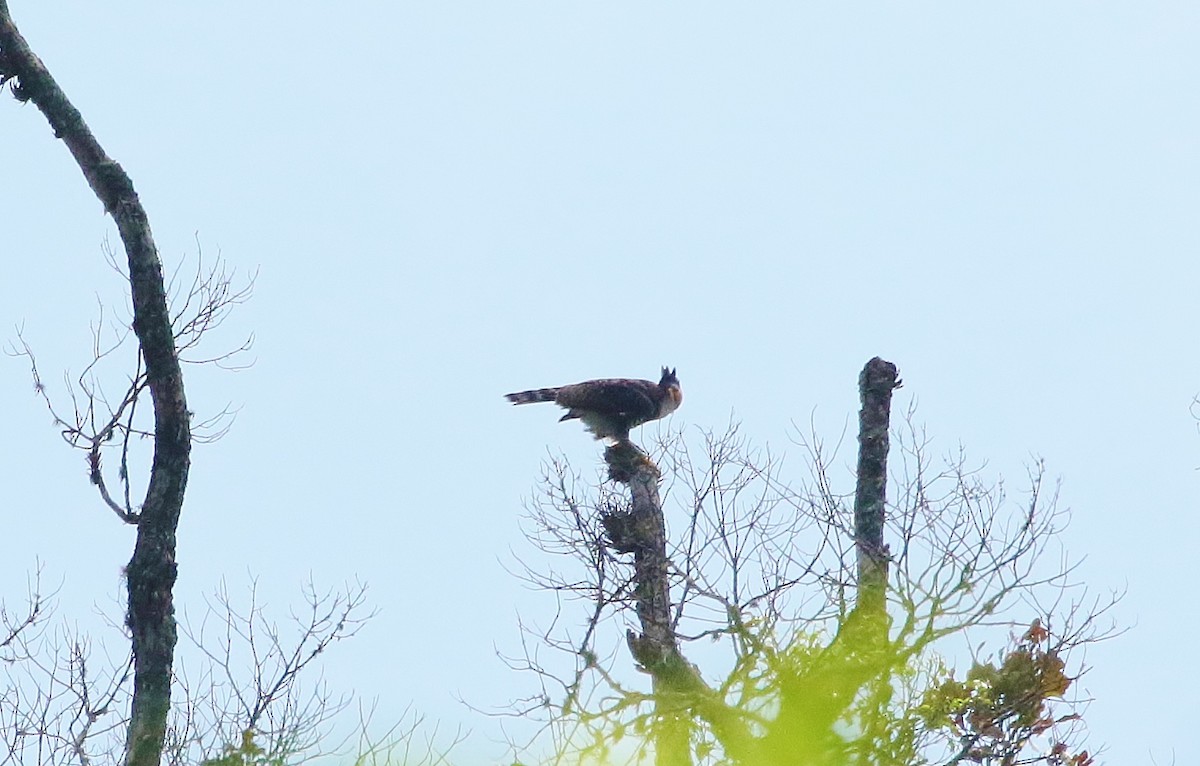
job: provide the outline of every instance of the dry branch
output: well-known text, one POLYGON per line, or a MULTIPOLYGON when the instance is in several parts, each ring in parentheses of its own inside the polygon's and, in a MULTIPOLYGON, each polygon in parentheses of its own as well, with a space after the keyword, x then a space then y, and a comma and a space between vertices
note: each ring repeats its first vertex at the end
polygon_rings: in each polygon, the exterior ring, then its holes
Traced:
MULTIPOLYGON (((928 440, 912 426, 912 413, 896 428, 891 419, 891 399, 898 382, 895 366, 875 358, 860 376, 859 461, 851 491, 838 490, 834 458, 815 437, 807 444, 812 479, 799 489, 788 484, 771 451, 751 448, 733 424, 725 433, 704 433, 700 449, 682 434, 668 433, 654 451, 657 464, 629 443, 606 451, 607 481, 584 487, 566 464, 555 460, 544 474, 544 491, 530 503, 530 541, 556 561, 552 570, 525 564, 523 579, 555 594, 560 607, 550 627, 523 626, 523 656, 510 663, 537 676, 541 692, 527 699, 519 714, 544 716, 560 762, 573 762, 576 755, 603 761, 630 733, 662 763, 747 764, 941 763, 962 749, 953 720, 927 714, 926 693, 952 677, 938 651, 954 635, 995 646, 996 626, 1028 625, 1034 615, 1055 628, 1045 651, 1055 662, 1110 634, 1097 624, 1110 604, 1073 597, 1070 563, 1051 551, 1062 523, 1054 494, 1045 488, 1040 463, 1030 471, 1029 497, 1010 503, 1001 485, 985 483, 961 455, 933 462, 928 440), (626 650, 651 682, 646 690, 627 671, 626 650), (562 673, 547 648, 575 666, 562 673), (569 601, 586 601, 578 616, 564 608, 569 601), (671 534, 668 538, 663 500, 670 500, 671 534)), ((1064 699, 1068 714, 1005 730, 1029 763, 1055 763, 1030 752, 1046 743, 1062 748, 1080 701, 1064 699)), ((972 701, 982 711, 987 698, 972 701)))

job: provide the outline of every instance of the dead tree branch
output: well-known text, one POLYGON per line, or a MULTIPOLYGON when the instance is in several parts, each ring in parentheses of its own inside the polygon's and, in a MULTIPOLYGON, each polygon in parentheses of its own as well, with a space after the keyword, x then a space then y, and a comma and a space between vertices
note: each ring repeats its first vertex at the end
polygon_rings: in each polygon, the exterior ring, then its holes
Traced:
POLYGON ((249 730, 269 762, 315 757, 334 751, 326 741, 329 722, 351 703, 350 695, 334 696, 318 676, 307 684, 300 684, 301 677, 311 675, 316 661, 335 644, 354 636, 374 614, 366 605, 366 586, 360 583, 337 591, 319 592, 311 582, 304 590, 305 609, 291 616, 292 629, 286 632, 265 613, 252 584, 247 605, 238 606, 223 585, 209 601, 205 614, 194 627, 184 624, 183 633, 205 660, 197 677, 180 676, 189 690, 186 707, 173 726, 171 752, 182 762, 194 762, 197 754, 214 754, 227 744, 240 741, 249 730))
MULTIPOLYGON (((839 490, 834 458, 817 437, 806 443, 812 477, 797 489, 786 482, 776 455, 748 446, 735 425, 722 433, 705 433, 699 449, 681 434, 667 434, 655 451, 657 465, 632 445, 614 447, 605 454, 609 481, 586 486, 559 460, 544 475, 544 493, 530 505, 530 542, 555 558, 552 570, 525 565, 522 578, 557 595, 560 611, 548 628, 523 627, 523 657, 509 663, 537 675, 541 692, 525 701, 523 715, 547 715, 547 731, 556 736, 557 762, 573 762, 570 753, 603 759, 627 733, 671 763, 731 764, 884 762, 916 763, 956 742, 953 717, 929 717, 925 694, 950 676, 938 653, 949 637, 968 636, 972 646, 1007 638, 992 629, 1030 623, 1031 609, 1055 629, 1053 651, 1060 658, 1110 634, 1097 624, 1108 605, 1073 598, 1070 560, 1051 554, 1062 521, 1039 465, 1031 471, 1028 497, 1011 503, 1000 486, 985 483, 961 455, 933 462, 927 439, 912 427, 912 413, 898 429, 890 421, 890 400, 898 382, 894 365, 873 359, 860 377, 859 461, 851 491, 839 490), (620 667, 625 649, 652 682, 646 691, 620 667), (580 629, 564 607, 570 600, 586 601, 580 629), (544 648, 570 657, 575 668, 562 674, 544 648), (1046 593, 1069 600, 1040 603, 1046 593)), ((1045 739, 1073 720, 1060 715, 1013 733, 1010 743, 1045 739)))

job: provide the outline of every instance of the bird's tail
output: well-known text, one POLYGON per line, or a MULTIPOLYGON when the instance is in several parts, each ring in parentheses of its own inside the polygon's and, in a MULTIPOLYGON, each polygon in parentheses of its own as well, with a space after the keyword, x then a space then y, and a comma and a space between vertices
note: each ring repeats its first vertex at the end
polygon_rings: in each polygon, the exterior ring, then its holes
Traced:
POLYGON ((506 394, 504 398, 516 405, 541 402, 555 402, 559 388, 541 388, 543 389, 530 390, 506 394))

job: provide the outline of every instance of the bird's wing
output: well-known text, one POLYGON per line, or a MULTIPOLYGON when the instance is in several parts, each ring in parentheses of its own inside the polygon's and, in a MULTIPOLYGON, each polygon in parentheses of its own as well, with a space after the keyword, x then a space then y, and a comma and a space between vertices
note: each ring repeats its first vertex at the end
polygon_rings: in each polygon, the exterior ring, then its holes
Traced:
POLYGON ((572 410, 584 410, 607 415, 637 418, 650 418, 657 414, 658 409, 656 396, 658 386, 650 381, 630 379, 609 379, 591 381, 559 388, 556 399, 557 403, 572 410))

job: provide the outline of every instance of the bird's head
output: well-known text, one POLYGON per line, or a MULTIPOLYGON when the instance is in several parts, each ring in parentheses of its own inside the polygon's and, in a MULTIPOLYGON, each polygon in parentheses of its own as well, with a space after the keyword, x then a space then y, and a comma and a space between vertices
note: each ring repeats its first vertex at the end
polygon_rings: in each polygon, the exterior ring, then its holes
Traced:
POLYGON ((659 383, 660 387, 665 390, 667 397, 665 411, 668 413, 678 408, 682 402, 682 391, 681 386, 676 374, 676 370, 664 366, 662 369, 662 376, 659 383))

